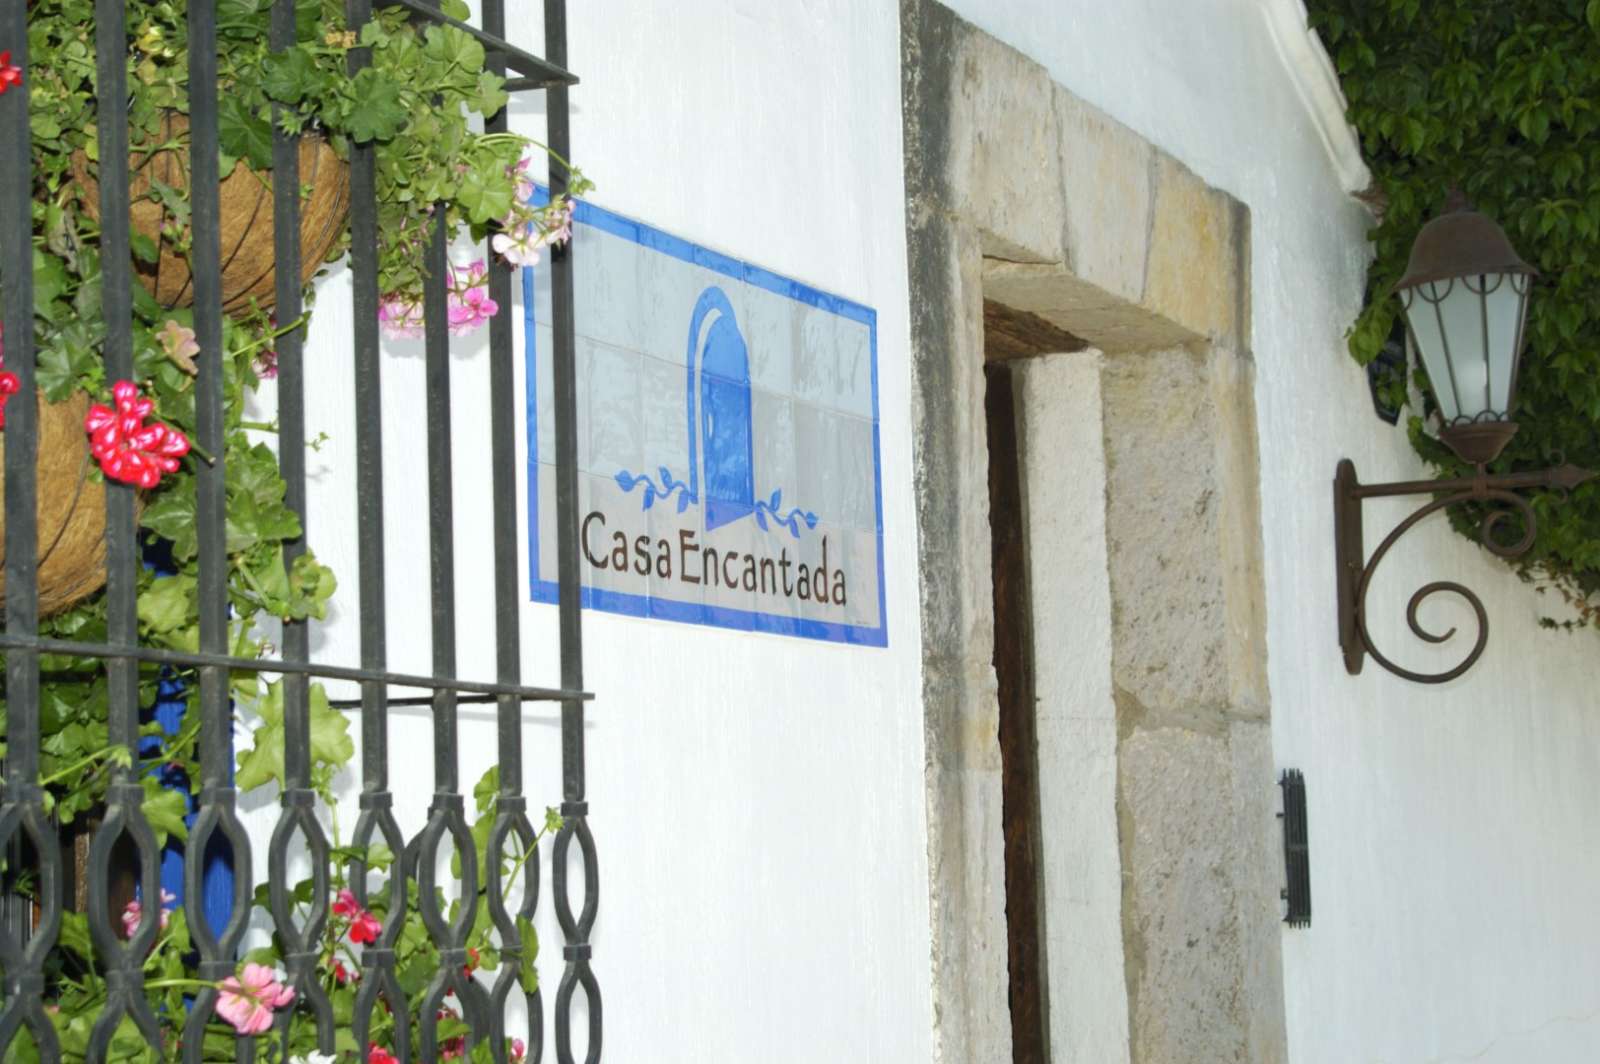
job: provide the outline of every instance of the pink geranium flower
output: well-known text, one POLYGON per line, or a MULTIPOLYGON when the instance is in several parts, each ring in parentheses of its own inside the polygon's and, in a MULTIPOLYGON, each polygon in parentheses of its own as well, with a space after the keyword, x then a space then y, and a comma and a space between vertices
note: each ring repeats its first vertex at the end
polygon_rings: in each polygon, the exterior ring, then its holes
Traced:
POLYGON ((517 208, 501 222, 502 230, 491 239, 491 248, 510 265, 522 267, 534 265, 540 258, 540 249, 565 243, 571 237, 574 201, 566 198, 560 198, 546 207, 531 211, 524 207, 517 208))
POLYGON ((192 375, 197 374, 197 367, 192 358, 201 352, 194 330, 169 318, 161 330, 155 333, 156 339, 168 358, 186 372, 192 375))
MULTIPOLYGON (((142 907, 138 898, 128 901, 121 918, 124 928, 124 938, 132 938, 137 931, 142 915, 142 907)), ((171 911, 177 900, 176 896, 163 888, 160 892, 161 908, 159 920, 160 928, 165 931, 169 924, 171 911)))
POLYGON ((536 264, 540 259, 539 248, 542 246, 535 227, 530 224, 518 224, 514 221, 504 231, 495 234, 491 240, 491 246, 495 253, 512 266, 525 267, 536 264))
POLYGON ((289 1005, 294 997, 294 990, 281 984, 275 969, 248 962, 237 977, 229 977, 220 983, 221 996, 216 1007, 217 1014, 234 1026, 239 1033, 247 1035, 259 1034, 269 1029, 273 1021, 274 1010, 289 1005))
POLYGON ((463 335, 474 330, 498 313, 498 303, 488 295, 487 261, 480 259, 462 268, 450 267, 449 283, 448 316, 450 331, 453 335, 463 335))
POLYGON ((398 1057, 374 1043, 369 1043, 369 1050, 366 1064, 399 1064, 398 1057))
POLYGON ((377 318, 384 333, 393 338, 417 338, 422 335, 424 323, 423 309, 420 301, 397 294, 393 294, 381 299, 377 318))

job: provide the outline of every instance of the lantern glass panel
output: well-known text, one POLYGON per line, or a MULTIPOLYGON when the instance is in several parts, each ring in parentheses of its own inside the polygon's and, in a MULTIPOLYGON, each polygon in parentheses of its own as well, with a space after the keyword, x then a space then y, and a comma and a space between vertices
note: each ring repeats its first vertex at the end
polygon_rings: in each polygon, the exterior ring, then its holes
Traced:
POLYGON ((1529 281, 1527 274, 1510 272, 1473 275, 1423 283, 1401 291, 1407 319, 1431 383, 1445 423, 1461 420, 1505 419, 1509 412, 1529 281))

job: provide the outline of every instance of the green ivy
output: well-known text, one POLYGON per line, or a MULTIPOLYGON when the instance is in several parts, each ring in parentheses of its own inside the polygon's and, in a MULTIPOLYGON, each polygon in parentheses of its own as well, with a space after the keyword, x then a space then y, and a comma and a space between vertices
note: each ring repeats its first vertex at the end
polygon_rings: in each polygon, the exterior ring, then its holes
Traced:
MULTIPOLYGON (((1401 311, 1392 287, 1404 271, 1411 244, 1421 225, 1440 210, 1449 188, 1460 187, 1475 206, 1499 221, 1522 256, 1540 272, 1532 297, 1515 411, 1521 429, 1494 470, 1537 469, 1564 460, 1600 470, 1600 0, 1426 0, 1310 0, 1311 18, 1335 62, 1374 182, 1368 195, 1379 211, 1365 307, 1349 334, 1350 353, 1363 365, 1376 358, 1401 311)), ((1587 623, 1600 626, 1600 483, 1592 482, 1565 499, 1549 494, 1533 499, 1539 530, 1532 551, 1514 563, 1522 576, 1561 595, 1587 623)), ((1424 431, 1423 410, 1409 418, 1409 438, 1420 455, 1445 475, 1466 475, 1470 469, 1424 431)), ((1481 515, 1466 511, 1452 516, 1458 531, 1476 538, 1481 515)), ((1387 383, 1390 400, 1405 402, 1405 381, 1387 383)))

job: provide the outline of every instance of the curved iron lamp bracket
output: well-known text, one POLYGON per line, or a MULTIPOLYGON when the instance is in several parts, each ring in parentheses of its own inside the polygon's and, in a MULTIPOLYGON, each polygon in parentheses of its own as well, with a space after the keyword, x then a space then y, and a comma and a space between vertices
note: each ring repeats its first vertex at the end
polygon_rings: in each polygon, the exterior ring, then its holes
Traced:
POLYGON ((1494 554, 1508 558, 1519 556, 1533 546, 1537 521, 1529 501, 1517 491, 1546 488, 1571 490, 1598 475, 1569 463, 1533 473, 1489 475, 1481 464, 1475 477, 1365 485, 1358 480, 1353 462, 1341 460, 1334 480, 1335 540, 1340 641, 1348 673, 1359 674, 1368 655, 1387 671, 1414 682, 1436 684, 1454 679, 1473 667, 1488 643, 1488 616, 1480 598, 1470 589, 1454 581, 1437 581, 1423 585, 1412 596, 1405 611, 1409 628, 1419 639, 1436 644, 1451 640, 1457 629, 1435 634, 1421 626, 1417 616, 1420 603, 1438 592, 1450 592, 1463 598, 1476 613, 1477 633, 1473 648, 1457 666, 1439 673, 1419 673, 1397 665, 1374 646, 1367 628, 1366 599, 1374 572, 1397 541, 1430 514, 1469 502, 1501 503, 1486 516, 1480 528, 1481 543, 1494 554), (1364 548, 1362 506, 1366 498, 1411 495, 1435 495, 1393 529, 1367 559, 1364 548), (1495 528, 1515 510, 1521 517, 1523 533, 1514 543, 1503 543, 1495 538, 1495 528))

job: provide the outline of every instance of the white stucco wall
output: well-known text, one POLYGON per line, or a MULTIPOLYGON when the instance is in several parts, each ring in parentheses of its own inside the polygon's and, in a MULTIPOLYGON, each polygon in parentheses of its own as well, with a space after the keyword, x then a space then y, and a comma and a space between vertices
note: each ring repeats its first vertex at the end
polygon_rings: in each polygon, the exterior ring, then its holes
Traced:
MULTIPOLYGON (((1494 627, 1488 652, 1473 673, 1439 689, 1408 684, 1370 665, 1362 677, 1347 677, 1338 652, 1334 614, 1330 481, 1339 457, 1352 457, 1365 481, 1424 476, 1402 433, 1373 419, 1363 375, 1344 353, 1342 335, 1361 304, 1367 217, 1340 185, 1339 173, 1273 41, 1266 0, 1132 0, 1115 4, 1059 3, 1054 0, 953 0, 957 12, 1046 65, 1056 80, 1126 124, 1250 207, 1253 338, 1261 459, 1273 738, 1279 765, 1303 769, 1308 782, 1315 923, 1283 938, 1290 1058, 1298 1064, 1357 1061, 1585 1061, 1600 1037, 1600 920, 1589 900, 1600 873, 1600 827, 1590 813, 1600 799, 1600 719, 1594 711, 1595 637, 1550 635, 1535 626, 1544 601, 1437 520, 1395 551, 1372 594, 1373 633, 1405 665, 1442 668, 1455 659, 1422 647, 1404 631, 1403 605, 1416 586, 1434 579, 1458 579, 1480 591, 1494 627)), ((1369 547, 1406 511, 1399 505, 1371 505, 1367 515, 1369 547)), ((1424 611, 1424 621, 1470 626, 1466 611, 1439 603, 1424 611)))
MULTIPOLYGON (((873 649, 586 613, 588 794, 602 877, 593 965, 604 992, 606 1059, 621 1061, 926 1061, 932 1057, 922 724, 910 452, 898 10, 893 3, 742 3, 570 5, 570 64, 584 81, 572 93, 574 158, 597 184, 595 203, 877 309, 889 648, 873 649)), ((333 437, 312 459, 311 540, 342 579, 336 619, 317 636, 321 659, 355 663, 357 582, 348 278, 341 268, 323 282, 311 339, 310 427, 333 437)), ((402 454, 406 437, 421 451, 422 360, 417 345, 395 345, 384 362, 390 664, 419 672, 429 664, 425 486, 402 454)), ((460 674, 493 676, 486 354, 482 341, 459 344, 453 363, 460 674)), ((427 715, 397 707, 391 719, 392 783, 408 833, 420 827, 432 788, 427 715)), ((531 807, 560 803, 557 712, 529 706, 527 790, 531 807)), ((525 683, 558 682, 555 608, 528 604, 522 611, 525 683)), ((464 706, 462 776, 467 788, 494 759, 492 711, 464 706)), ((560 932, 553 917, 547 868, 539 924, 548 1010, 561 969, 560 932)), ((538 52, 543 31, 538 6, 513 5, 512 39, 538 52)), ((514 104, 515 125, 535 135, 542 130, 542 96, 514 104)), ((341 816, 346 833, 355 817, 354 800, 341 816)))
MULTIPOLYGON (((607 1059, 627 1061, 928 1061, 932 1055, 923 742, 913 516, 897 3, 708 1, 570 6, 575 152, 603 206, 877 308, 889 649, 871 650, 586 613, 589 797, 603 875, 594 964, 605 993, 607 1059)), ((1319 132, 1278 53, 1261 2, 954 0, 955 10, 1045 64, 1056 79, 1249 205, 1274 746, 1281 766, 1302 768, 1309 782, 1315 926, 1283 936, 1292 1061, 1585 1061, 1600 1032, 1600 920, 1588 898, 1600 872, 1593 636, 1557 638, 1534 627, 1542 601, 1441 525, 1416 533, 1375 593, 1374 623, 1404 662, 1429 663, 1400 629, 1402 602, 1423 579, 1460 578, 1482 592, 1495 629, 1486 658, 1470 676, 1440 689, 1411 686, 1377 671, 1346 677, 1334 635, 1329 484, 1337 458, 1350 455, 1368 481, 1422 473, 1401 434, 1373 420, 1362 374, 1344 355, 1341 334, 1360 304, 1367 218, 1345 192, 1319 132)), ((317 638, 323 660, 354 663, 356 582, 347 278, 338 270, 323 283, 312 334, 311 427, 333 437, 312 459, 311 540, 343 580, 338 616, 317 638)), ((468 343, 456 355, 456 493, 461 674, 491 675, 490 577, 484 351, 468 343)), ((387 475, 391 663, 421 671, 428 661, 424 490, 393 449, 387 475)), ((409 831, 418 827, 431 790, 427 716, 393 711, 393 781, 409 831)), ((384 364, 391 447, 421 423, 421 360, 415 348, 395 348, 384 364)), ((528 794, 533 805, 559 801, 556 713, 529 708, 528 794)), ((524 678, 555 682, 554 608, 524 606, 524 678)), ((470 784, 493 759, 491 713, 464 707, 463 780, 470 784)), ((540 922, 547 986, 561 970, 547 877, 540 922)), ((1061 665, 1060 691, 1084 690, 1102 713, 1107 692, 1061 665)), ((1053 960, 1071 955, 1082 929, 1053 920, 1053 960)), ((515 110, 520 127, 537 132, 543 111, 536 96, 515 110)), ((540 26, 530 15, 511 35, 537 49, 540 26)), ((1372 539, 1402 511, 1370 506, 1372 539)), ((1115 1000, 1116 979, 1079 989, 1115 1000)))

